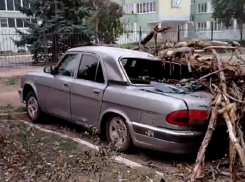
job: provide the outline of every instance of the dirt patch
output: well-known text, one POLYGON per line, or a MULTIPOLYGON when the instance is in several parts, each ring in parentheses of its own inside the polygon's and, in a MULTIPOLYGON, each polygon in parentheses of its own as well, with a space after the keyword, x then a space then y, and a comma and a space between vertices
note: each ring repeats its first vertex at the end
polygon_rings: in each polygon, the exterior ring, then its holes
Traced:
POLYGON ((18 89, 20 86, 20 77, 12 77, 8 78, 0 78, 0 112, 10 111, 23 107, 23 105, 20 101, 19 95, 18 93, 18 89))

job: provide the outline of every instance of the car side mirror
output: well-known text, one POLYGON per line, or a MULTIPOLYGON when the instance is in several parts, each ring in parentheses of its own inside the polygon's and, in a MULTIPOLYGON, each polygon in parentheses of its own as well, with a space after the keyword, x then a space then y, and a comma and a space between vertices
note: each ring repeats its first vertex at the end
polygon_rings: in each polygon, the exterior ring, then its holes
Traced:
POLYGON ((48 73, 54 75, 55 73, 55 72, 52 66, 45 66, 44 69, 44 73, 48 73))

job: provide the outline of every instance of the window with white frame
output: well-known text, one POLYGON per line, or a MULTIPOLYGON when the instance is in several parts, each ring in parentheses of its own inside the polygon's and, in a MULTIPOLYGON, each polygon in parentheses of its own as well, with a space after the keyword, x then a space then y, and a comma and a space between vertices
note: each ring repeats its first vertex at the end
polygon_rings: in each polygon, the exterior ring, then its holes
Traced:
POLYGON ((16 18, 18 19, 12 18, 4 18, 0 19, 0 27, 3 28, 28 28, 29 26, 29 22, 36 23, 37 23, 37 20, 35 19, 23 18, 25 19, 16 18))
POLYGON ((195 20, 195 16, 194 15, 190 15, 190 21, 194 21, 195 20))
POLYGON ((29 8, 27 7, 31 7, 30 6, 28 2, 28 0, 0 0, 0 11, 19 11, 19 6, 29 8))
POLYGON ((137 3, 137 13, 147 13, 156 12, 156 2, 154 1, 150 1, 152 2, 137 3))
POLYGON ((213 12, 214 10, 213 5, 211 3, 210 11, 213 12))
POLYGON ((201 22, 197 24, 198 31, 199 30, 206 30, 207 28, 207 23, 205 22, 201 22))
POLYGON ((1 20, 0 18, 0 23, 1 27, 5 27, 3 28, 8 27, 7 19, 6 18, 2 18, 1 20))
POLYGON ((134 4, 132 3, 128 4, 126 4, 124 8, 124 12, 127 14, 132 14, 134 10, 134 4))
POLYGON ((195 0, 191 0, 191 4, 194 4, 195 2, 195 0))
POLYGON ((8 27, 12 28, 16 27, 15 23, 15 19, 13 18, 8 18, 8 27))
POLYGON ((207 11, 207 3, 202 3, 198 4, 198 13, 206 13, 207 11))

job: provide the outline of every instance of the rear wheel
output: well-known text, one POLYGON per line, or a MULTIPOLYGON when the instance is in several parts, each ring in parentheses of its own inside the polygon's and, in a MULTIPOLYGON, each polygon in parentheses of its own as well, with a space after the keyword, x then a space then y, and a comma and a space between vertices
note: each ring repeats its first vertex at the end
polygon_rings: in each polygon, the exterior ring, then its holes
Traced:
POLYGON ((26 101, 26 108, 28 115, 30 118, 32 122, 39 122, 43 115, 42 111, 41 110, 35 93, 33 92, 35 91, 31 91, 27 94, 26 101))
POLYGON ((126 152, 130 151, 133 147, 133 144, 129 129, 125 121, 122 117, 118 116, 113 116, 109 118, 106 124, 106 133, 107 139, 108 141, 113 143, 116 149, 117 149, 121 152, 126 152))

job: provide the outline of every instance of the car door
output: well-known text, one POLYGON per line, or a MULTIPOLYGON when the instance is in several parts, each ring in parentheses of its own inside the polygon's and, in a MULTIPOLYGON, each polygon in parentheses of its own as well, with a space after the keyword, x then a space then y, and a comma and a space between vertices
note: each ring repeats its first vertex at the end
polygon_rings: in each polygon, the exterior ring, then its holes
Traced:
POLYGON ((102 102, 103 96, 104 91, 107 85, 105 73, 102 63, 100 59, 97 55, 93 54, 84 53, 82 56, 77 74, 76 80, 71 83, 71 88, 70 92, 71 96, 71 108, 72 120, 77 123, 84 124, 91 124, 96 126, 99 115, 102 102))
POLYGON ((43 80, 45 87, 42 91, 42 93, 46 96, 42 97, 45 98, 44 111, 49 114, 68 120, 71 120, 70 103, 70 87, 73 80, 74 82, 74 77, 75 77, 81 56, 81 53, 73 53, 69 52, 63 57, 56 67, 56 71, 55 75, 51 75, 49 79, 43 80))

